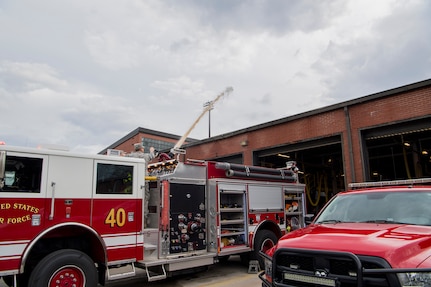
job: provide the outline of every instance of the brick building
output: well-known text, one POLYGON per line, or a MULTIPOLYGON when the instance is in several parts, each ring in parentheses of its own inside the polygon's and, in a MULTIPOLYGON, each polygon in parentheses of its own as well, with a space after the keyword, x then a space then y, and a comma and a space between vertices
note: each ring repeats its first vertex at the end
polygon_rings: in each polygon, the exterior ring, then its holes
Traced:
MULTIPOLYGON (((122 151, 128 153, 132 152, 136 143, 141 143, 146 149, 146 153, 149 149, 149 147, 153 147, 157 150, 170 150, 178 142, 181 137, 177 135, 162 132, 144 128, 138 127, 123 137, 100 152, 98 154, 106 154, 110 150, 117 150, 122 151)), ((199 140, 190 138, 186 138, 185 144, 196 142, 199 140)))
MULTIPOLYGON (((355 182, 416 178, 431 177, 431 79, 430 79, 303 113, 276 120, 229 133, 198 141, 192 140, 183 146, 187 153, 182 159, 189 158, 221 161, 279 168, 285 167, 287 161, 296 161, 301 172, 300 181, 306 183, 309 202, 314 207, 321 205, 335 193, 345 189, 348 183, 355 182)), ((169 137, 173 142, 180 137, 169 137)), ((123 145, 114 146, 113 147, 122 149, 123 145)))

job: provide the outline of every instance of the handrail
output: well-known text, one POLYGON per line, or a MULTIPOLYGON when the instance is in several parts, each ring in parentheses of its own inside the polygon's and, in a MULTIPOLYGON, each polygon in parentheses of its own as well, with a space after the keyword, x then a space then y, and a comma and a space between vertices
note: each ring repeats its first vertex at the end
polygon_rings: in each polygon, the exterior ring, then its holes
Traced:
POLYGON ((51 212, 50 210, 49 220, 53 220, 54 216, 55 199, 55 187, 56 183, 55 182, 51 182, 52 191, 51 204, 51 212))

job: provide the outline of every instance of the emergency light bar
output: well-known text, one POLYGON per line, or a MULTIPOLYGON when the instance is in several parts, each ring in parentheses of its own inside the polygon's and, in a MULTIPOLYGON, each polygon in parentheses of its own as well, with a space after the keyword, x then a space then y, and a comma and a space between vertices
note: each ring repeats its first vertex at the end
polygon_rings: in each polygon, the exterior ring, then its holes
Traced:
POLYGON ((114 149, 108 149, 107 151, 107 155, 110 156, 121 156, 121 153, 122 151, 114 149))
POLYGON ((356 188, 377 187, 389 186, 406 185, 411 185, 423 183, 431 183, 431 178, 421 178, 417 179, 400 180, 384 181, 372 182, 352 183, 348 184, 349 188, 352 189, 356 188))

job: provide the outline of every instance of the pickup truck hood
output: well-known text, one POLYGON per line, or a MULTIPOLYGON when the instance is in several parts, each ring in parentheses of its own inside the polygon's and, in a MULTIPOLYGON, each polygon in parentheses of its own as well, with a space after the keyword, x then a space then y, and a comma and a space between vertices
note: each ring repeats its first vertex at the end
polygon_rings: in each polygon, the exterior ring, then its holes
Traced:
POLYGON ((358 223, 338 223, 334 224, 311 225, 305 228, 289 233, 280 239, 275 249, 282 248, 299 248, 350 252, 359 255, 377 256, 385 259, 390 263, 392 267, 418 267, 420 263, 429 257, 431 248, 431 227, 424 226, 392 224, 358 223))

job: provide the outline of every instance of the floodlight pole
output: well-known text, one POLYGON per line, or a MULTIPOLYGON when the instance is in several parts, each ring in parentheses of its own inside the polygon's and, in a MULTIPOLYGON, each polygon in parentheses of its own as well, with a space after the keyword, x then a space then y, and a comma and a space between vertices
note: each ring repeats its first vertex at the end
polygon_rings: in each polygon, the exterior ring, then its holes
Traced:
POLYGON ((210 101, 206 107, 203 111, 188 130, 179 140, 171 150, 172 153, 177 154, 181 154, 179 153, 185 154, 185 150, 180 149, 183 144, 190 133, 196 125, 201 119, 205 114, 207 112, 211 109, 212 109, 214 104, 223 96, 228 94, 233 91, 233 87, 227 87, 225 91, 218 95, 214 100, 210 101))
POLYGON ((205 103, 204 103, 203 107, 208 109, 208 136, 210 139, 211 135, 211 111, 214 107, 214 101, 209 101, 205 103))

